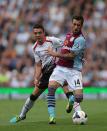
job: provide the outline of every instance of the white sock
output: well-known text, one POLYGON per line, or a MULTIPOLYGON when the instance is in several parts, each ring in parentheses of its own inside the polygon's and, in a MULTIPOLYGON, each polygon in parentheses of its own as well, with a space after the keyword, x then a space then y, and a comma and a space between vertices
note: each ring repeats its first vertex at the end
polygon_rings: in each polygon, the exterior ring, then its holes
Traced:
POLYGON ((80 104, 76 102, 74 102, 73 108, 75 112, 77 111, 81 111, 82 110, 80 104))
POLYGON ((31 101, 30 98, 27 98, 27 99, 23 107, 19 116, 21 117, 25 117, 27 112, 31 109, 34 104, 34 101, 31 101))

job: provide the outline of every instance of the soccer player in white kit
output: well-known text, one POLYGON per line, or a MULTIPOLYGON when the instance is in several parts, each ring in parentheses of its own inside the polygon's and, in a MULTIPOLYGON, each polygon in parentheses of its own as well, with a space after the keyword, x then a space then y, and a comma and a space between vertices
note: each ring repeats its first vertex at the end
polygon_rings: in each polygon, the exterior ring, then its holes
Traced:
MULTIPOLYGON (((50 47, 51 48, 54 50, 55 50, 62 46, 62 41, 59 39, 55 37, 49 37, 45 35, 44 27, 42 25, 38 24, 36 24, 33 28, 33 32, 36 40, 35 44, 33 46, 33 51, 36 65, 35 63, 35 65, 34 82, 35 86, 34 90, 30 96, 31 97, 28 97, 23 107, 19 116, 14 117, 9 121, 12 123, 16 123, 20 121, 25 119, 26 117, 27 112, 31 109, 34 103, 43 92, 48 88, 49 78, 52 73, 54 68, 55 68, 56 64, 55 63, 56 58, 47 54, 46 50, 50 47)), ((72 92, 66 92, 68 91, 66 87, 64 88, 66 89, 65 91, 67 97, 69 97, 72 92)))
POLYGON ((83 24, 84 20, 82 16, 74 16, 72 19, 72 32, 67 34, 62 49, 61 47, 61 52, 56 52, 54 51, 50 48, 48 48, 47 53, 52 56, 60 58, 58 59, 57 65, 49 79, 48 94, 47 98, 48 106, 49 120, 49 124, 54 124, 56 123, 55 118, 55 93, 56 89, 60 86, 63 86, 65 81, 67 81, 69 89, 74 91, 74 96, 70 97, 70 102, 72 106, 73 104, 74 110, 74 111, 81 110, 80 104, 79 104, 83 99, 83 92, 82 79, 82 75, 81 73, 83 65, 84 52, 86 47, 86 41, 81 31, 83 24))

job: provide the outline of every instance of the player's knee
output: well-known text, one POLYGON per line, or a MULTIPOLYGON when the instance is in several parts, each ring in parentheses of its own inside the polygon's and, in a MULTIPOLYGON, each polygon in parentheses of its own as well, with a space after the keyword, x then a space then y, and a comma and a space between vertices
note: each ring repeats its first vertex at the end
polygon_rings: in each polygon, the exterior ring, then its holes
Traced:
POLYGON ((31 94, 30 96, 30 100, 35 101, 38 97, 38 95, 35 95, 31 94))
POLYGON ((59 83, 55 81, 50 81, 48 87, 48 95, 55 95, 55 90, 56 92, 57 87, 59 87, 59 83))
POLYGON ((83 94, 79 94, 81 95, 75 95, 75 101, 79 103, 83 101, 83 94))
POLYGON ((50 81, 48 85, 48 87, 56 88, 60 86, 60 84, 58 82, 54 81, 50 81))
POLYGON ((48 95, 55 95, 56 88, 52 87, 49 87, 48 90, 48 95))

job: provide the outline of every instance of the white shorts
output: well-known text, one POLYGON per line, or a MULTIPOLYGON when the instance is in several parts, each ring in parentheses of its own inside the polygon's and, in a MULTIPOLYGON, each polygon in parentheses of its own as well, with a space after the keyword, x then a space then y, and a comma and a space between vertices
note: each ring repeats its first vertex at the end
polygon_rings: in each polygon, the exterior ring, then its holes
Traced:
POLYGON ((66 68, 67 67, 56 66, 56 67, 53 72, 51 76, 50 77, 49 81, 56 81, 62 85, 60 86, 63 86, 65 81, 67 81, 69 90, 70 90, 74 91, 72 90, 82 89, 83 88, 82 83, 82 76, 81 72, 74 69, 66 68))

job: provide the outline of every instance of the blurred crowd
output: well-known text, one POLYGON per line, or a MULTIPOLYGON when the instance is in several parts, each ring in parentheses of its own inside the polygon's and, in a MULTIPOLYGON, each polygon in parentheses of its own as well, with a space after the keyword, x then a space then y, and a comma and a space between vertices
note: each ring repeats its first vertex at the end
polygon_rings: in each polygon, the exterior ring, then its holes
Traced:
POLYGON ((0 0, 0 87, 30 87, 34 86, 33 82, 34 78, 33 79, 34 71, 34 60, 32 52, 32 46, 34 42, 32 31, 32 28, 35 23, 42 23, 45 27, 47 34, 55 36, 64 39, 67 32, 71 31, 71 19, 74 14, 83 14, 85 21, 83 30, 83 34, 85 35, 87 42, 87 48, 85 58, 86 59, 83 71, 83 80, 84 86, 90 86, 107 87, 107 0, 0 0))

